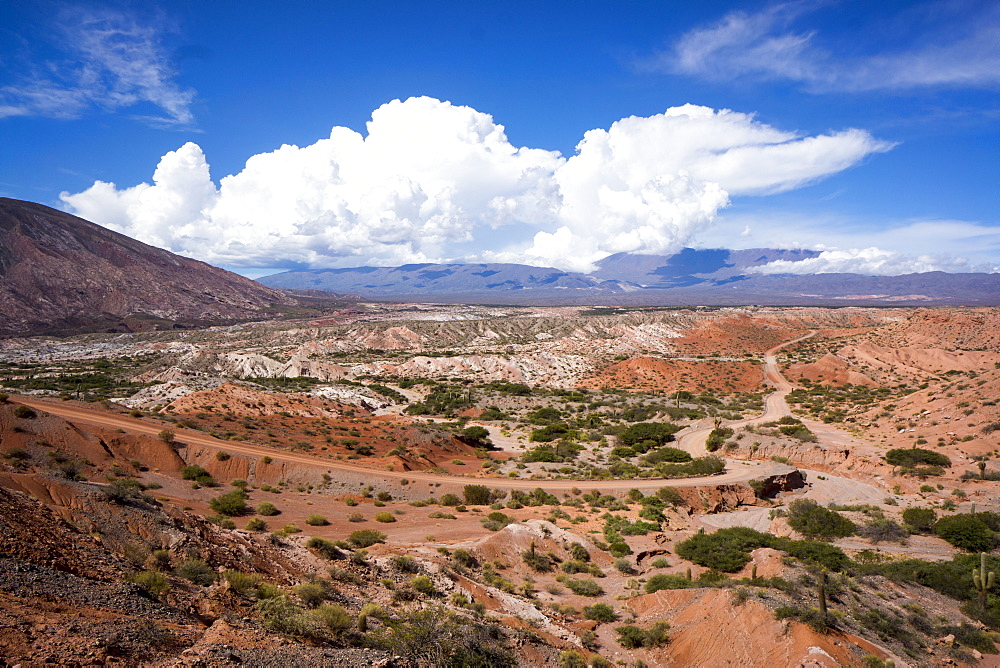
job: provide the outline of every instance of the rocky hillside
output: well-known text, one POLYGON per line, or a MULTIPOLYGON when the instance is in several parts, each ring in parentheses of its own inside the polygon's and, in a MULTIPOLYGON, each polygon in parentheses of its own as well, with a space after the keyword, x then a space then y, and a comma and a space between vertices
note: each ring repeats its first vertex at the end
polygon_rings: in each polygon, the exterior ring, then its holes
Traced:
POLYGON ((142 243, 79 218, 42 205, 0 197, 0 334, 59 333, 74 331, 126 331, 212 323, 260 317, 296 303, 292 298, 232 273, 142 243))

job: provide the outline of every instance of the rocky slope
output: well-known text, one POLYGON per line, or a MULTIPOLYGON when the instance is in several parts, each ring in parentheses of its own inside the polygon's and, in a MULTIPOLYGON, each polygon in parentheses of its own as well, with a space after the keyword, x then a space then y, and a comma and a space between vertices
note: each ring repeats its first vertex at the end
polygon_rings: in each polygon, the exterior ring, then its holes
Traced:
POLYGON ((232 273, 139 242, 79 218, 42 205, 0 197, 0 334, 107 330, 122 331, 202 324, 260 317, 296 303, 292 298, 232 273))

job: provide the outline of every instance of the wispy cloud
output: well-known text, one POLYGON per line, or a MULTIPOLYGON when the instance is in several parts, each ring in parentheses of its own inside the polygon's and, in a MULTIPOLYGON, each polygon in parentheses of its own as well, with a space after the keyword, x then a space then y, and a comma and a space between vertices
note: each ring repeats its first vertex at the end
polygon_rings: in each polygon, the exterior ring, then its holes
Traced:
POLYGON ((752 78, 798 82, 812 92, 902 90, 936 86, 984 88, 1000 86, 1000 6, 990 3, 973 3, 964 11, 942 16, 941 22, 910 39, 908 48, 872 52, 861 56, 838 53, 820 30, 802 26, 817 5, 788 3, 773 5, 755 13, 740 11, 731 12, 714 24, 696 28, 683 35, 668 49, 640 62, 642 68, 724 81, 752 78))
POLYGON ((95 12, 78 9, 61 13, 56 30, 60 42, 67 46, 57 59, 42 63, 30 63, 22 77, 0 88, 0 118, 18 116, 40 116, 63 119, 77 118, 93 108, 111 112, 145 103, 155 106, 161 112, 134 116, 152 125, 167 127, 189 126, 195 121, 191 108, 196 92, 181 87, 175 80, 176 74, 162 44, 160 32, 155 28, 139 23, 134 16, 110 10, 95 12))

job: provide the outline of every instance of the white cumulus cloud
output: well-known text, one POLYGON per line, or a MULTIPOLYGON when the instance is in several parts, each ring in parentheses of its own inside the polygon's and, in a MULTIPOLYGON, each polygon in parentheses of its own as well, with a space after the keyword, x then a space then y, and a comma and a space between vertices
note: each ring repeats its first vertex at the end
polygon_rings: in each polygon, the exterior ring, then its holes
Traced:
POLYGON ((929 255, 912 256, 874 246, 862 249, 855 248, 846 250, 824 250, 816 257, 798 261, 779 260, 750 269, 751 272, 766 274, 805 274, 850 273, 876 276, 881 275, 896 275, 937 271, 956 272, 967 272, 976 270, 961 260, 936 258, 929 255))
POLYGON ((467 259, 458 248, 475 247, 480 236, 506 239, 502 248, 480 248, 477 259, 525 262, 586 271, 599 259, 617 252, 672 253, 709 225, 732 196, 759 195, 797 188, 856 164, 865 156, 892 148, 861 129, 805 138, 761 123, 748 114, 684 104, 652 117, 630 117, 586 133, 573 156, 510 144, 503 128, 487 113, 426 97, 386 103, 374 112, 364 134, 335 126, 328 137, 306 147, 288 145, 250 158, 242 171, 213 182, 202 148, 191 142, 162 157, 151 182, 125 188, 99 181, 84 192, 60 195, 69 211, 141 240, 214 263, 242 267, 385 265, 467 259))

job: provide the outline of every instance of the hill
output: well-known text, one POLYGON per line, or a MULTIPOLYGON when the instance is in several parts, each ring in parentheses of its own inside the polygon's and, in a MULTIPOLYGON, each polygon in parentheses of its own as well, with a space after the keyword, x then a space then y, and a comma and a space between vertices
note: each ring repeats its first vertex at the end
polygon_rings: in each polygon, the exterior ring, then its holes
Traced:
POLYGON ((86 331, 124 331, 196 325, 263 317, 279 308, 296 304, 293 298, 235 274, 207 264, 158 249, 69 214, 38 204, 0 197, 0 334, 59 333, 86 331))

